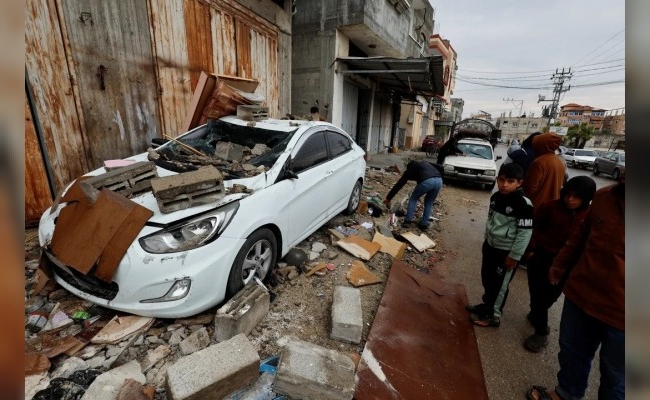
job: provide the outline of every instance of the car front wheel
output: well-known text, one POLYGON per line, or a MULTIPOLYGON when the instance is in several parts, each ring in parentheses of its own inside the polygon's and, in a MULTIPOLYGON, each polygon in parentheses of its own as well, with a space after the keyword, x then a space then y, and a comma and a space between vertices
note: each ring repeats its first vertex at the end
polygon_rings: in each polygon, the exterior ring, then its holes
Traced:
POLYGON ((620 173, 619 169, 614 169, 613 174, 612 172, 612 177, 614 180, 618 180, 620 175, 620 173))
POLYGON ((275 264, 277 255, 277 241, 275 236, 269 229, 263 228, 256 231, 248 237, 244 244, 237 254, 229 275, 226 291, 226 297, 230 298, 256 277, 263 281, 267 277, 275 264))
POLYGON ((345 215, 350 215, 356 212, 359 206, 361 197, 362 185, 360 180, 355 183, 355 185, 351 193, 348 204, 347 208, 342 212, 345 215))
POLYGON ((600 172, 597 164, 594 164, 593 171, 594 175, 599 175, 600 172))

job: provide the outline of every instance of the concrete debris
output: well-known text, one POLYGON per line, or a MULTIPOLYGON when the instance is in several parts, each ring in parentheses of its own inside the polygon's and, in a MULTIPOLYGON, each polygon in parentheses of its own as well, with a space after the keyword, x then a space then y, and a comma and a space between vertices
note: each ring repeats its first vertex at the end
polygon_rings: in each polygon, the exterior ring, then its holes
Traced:
POLYGON ((34 398, 35 394, 41 391, 46 389, 49 385, 50 381, 47 371, 38 374, 30 375, 25 376, 25 396, 25 400, 30 400, 34 398))
POLYGON ((91 339, 91 343, 98 344, 114 344, 121 341, 137 332, 142 332, 147 330, 154 322, 154 318, 128 315, 127 316, 119 317, 115 316, 109 323, 91 339))
POLYGON ((195 171, 191 171, 169 176, 152 179, 151 182, 153 193, 157 200, 160 211, 164 213, 169 213, 195 206, 214 202, 225 196, 225 189, 223 183, 223 175, 214 166, 204 166, 195 171))
POLYGON ((185 339, 179 344, 179 348, 182 355, 186 356, 196 352, 207 347, 210 343, 210 338, 205 327, 202 328, 193 333, 185 339))
POLYGON ((146 380, 145 376, 142 374, 140 364, 135 360, 104 373, 98 376, 88 388, 85 392, 81 400, 115 400, 120 390, 124 384, 125 380, 131 379, 144 384, 146 380))
POLYGON ((150 161, 142 161, 111 170, 103 174, 97 175, 81 181, 80 187, 92 205, 94 204, 99 195, 99 191, 103 188, 119 193, 128 198, 151 190, 151 179, 158 176, 155 164, 150 161))
POLYGON ((141 365, 142 371, 144 373, 148 372, 155 365, 166 357, 171 353, 171 347, 167 345, 161 345, 157 347, 152 351, 148 352, 146 356, 141 365))
POLYGON ((144 386, 142 383, 130 378, 125 380, 116 397, 115 400, 152 400, 155 392, 155 388, 151 386, 144 386))
POLYGON ((220 308, 217 311, 215 318, 215 338, 218 343, 229 339, 240 333, 249 334, 269 312, 270 304, 270 293, 259 285, 253 283, 247 285, 220 308))
POLYGON ((313 242, 311 247, 311 251, 319 253, 327 249, 327 245, 317 241, 318 242, 313 242))
POLYGON ((89 369, 89 367, 86 362, 82 359, 77 357, 70 357, 61 364, 51 375, 51 379, 60 378, 67 378, 73 373, 77 371, 89 369))
POLYGON ((351 288, 343 286, 335 286, 331 315, 332 320, 331 337, 333 339, 356 344, 361 342, 363 326, 363 319, 361 301, 361 294, 359 289, 351 288))

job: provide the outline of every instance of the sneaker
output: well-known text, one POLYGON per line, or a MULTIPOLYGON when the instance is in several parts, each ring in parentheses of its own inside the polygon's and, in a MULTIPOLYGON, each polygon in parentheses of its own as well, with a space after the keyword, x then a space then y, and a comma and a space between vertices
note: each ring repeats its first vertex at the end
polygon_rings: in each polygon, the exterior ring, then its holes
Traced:
POLYGON ((537 353, 544 349, 548 344, 548 335, 540 335, 534 334, 525 339, 524 343, 524 347, 528 350, 532 352, 537 353))
POLYGON ((403 228, 407 228, 411 227, 413 223, 412 221, 408 221, 404 220, 401 224, 401 225, 403 228))
POLYGON ((500 327, 500 318, 495 316, 487 315, 480 316, 472 314, 470 318, 474 325, 482 327, 500 327))
MULTIPOLYGON (((534 323, 532 319, 531 312, 529 312, 526 317, 529 323, 534 326, 534 323)), ((550 327, 547 325, 546 324, 545 333, 547 336, 550 332, 550 327)))
POLYGON ((484 314, 485 314, 487 310, 487 306, 483 303, 479 303, 481 304, 469 305, 468 305, 464 308, 471 313, 479 315, 484 314))
POLYGON ((416 226, 422 231, 426 231, 429 227, 429 225, 425 225, 419 224, 416 226))

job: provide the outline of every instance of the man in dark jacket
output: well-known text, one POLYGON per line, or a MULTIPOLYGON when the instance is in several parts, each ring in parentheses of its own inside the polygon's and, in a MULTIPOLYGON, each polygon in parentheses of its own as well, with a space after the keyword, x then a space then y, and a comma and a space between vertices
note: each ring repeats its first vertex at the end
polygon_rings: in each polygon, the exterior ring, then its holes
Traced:
POLYGON ((446 157, 450 155, 464 155, 463 151, 458 148, 458 138, 454 135, 446 142, 440 147, 436 163, 442 165, 446 157))
POLYGON ((554 284, 559 283, 566 270, 572 269, 563 291, 565 296, 560 326, 560 351, 558 355, 560 370, 557 375, 558 384, 553 391, 540 386, 534 386, 527 394, 527 399, 563 399, 567 400, 582 399, 586 392, 592 362, 596 352, 600 347, 600 374, 599 399, 625 399, 625 173, 619 177, 619 183, 599 189, 596 193, 586 217, 554 260, 549 273, 549 281, 554 284))
POLYGON ((533 138, 543 133, 541 132, 534 132, 525 139, 523 141, 520 148, 508 153, 508 157, 504 160, 504 164, 508 163, 513 162, 521 166, 524 172, 524 176, 526 175, 528 168, 532 162, 535 156, 533 150, 532 144, 533 138))
POLYGON ((415 208, 419 198, 424 195, 424 209, 422 217, 418 223, 418 227, 423 230, 427 229, 435 200, 442 186, 443 169, 440 165, 431 163, 427 161, 412 161, 407 164, 406 170, 385 198, 384 204, 390 208, 390 201, 409 180, 418 182, 410 197, 405 218, 402 225, 406 227, 413 223, 415 208))

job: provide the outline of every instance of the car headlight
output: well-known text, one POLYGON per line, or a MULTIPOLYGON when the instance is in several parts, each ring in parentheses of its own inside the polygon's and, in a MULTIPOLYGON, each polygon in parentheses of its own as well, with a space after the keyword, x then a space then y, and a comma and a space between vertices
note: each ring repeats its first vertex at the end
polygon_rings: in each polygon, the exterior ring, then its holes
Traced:
POLYGON ((445 164, 444 166, 444 170, 446 171, 453 172, 454 170, 454 166, 449 164, 445 164))
POLYGON ((146 252, 159 254, 164 253, 180 252, 200 247, 212 241, 222 233, 236 213, 239 206, 239 202, 233 202, 208 213, 176 225, 164 229, 139 239, 139 243, 146 252))
POLYGON ((485 170, 484 173, 484 175, 489 176, 494 176, 496 175, 496 171, 494 170, 485 170))

